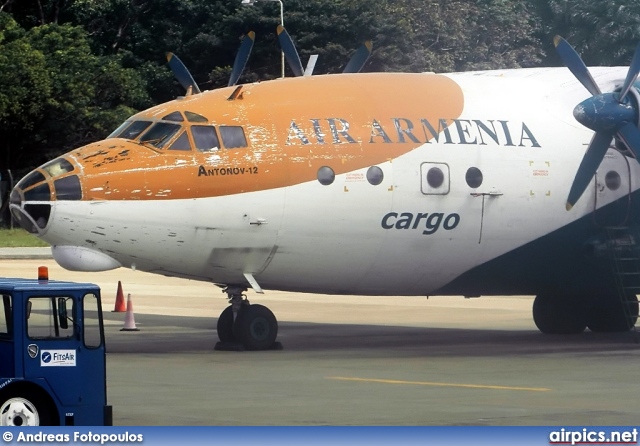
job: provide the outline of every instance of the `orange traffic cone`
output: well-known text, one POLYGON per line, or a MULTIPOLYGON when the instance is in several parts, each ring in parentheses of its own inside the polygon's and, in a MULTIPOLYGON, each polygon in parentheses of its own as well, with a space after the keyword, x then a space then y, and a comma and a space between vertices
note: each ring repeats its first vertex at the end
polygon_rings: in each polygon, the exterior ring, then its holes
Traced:
POLYGON ((127 303, 127 307, 126 311, 124 327, 119 331, 140 331, 136 326, 134 318, 133 310, 133 306, 131 296, 131 294, 128 294, 127 303))
POLYGON ((124 312, 126 311, 125 306, 123 293, 122 286, 120 281, 118 281, 117 293, 116 297, 115 306, 113 312, 124 312))

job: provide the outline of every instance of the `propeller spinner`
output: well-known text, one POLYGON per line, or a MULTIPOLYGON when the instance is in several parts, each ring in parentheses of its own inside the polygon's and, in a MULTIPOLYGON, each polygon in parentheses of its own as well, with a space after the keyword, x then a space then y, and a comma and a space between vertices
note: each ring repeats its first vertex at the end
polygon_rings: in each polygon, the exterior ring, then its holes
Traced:
POLYGON ((640 160, 640 131, 637 126, 639 113, 639 104, 634 96, 628 94, 640 72, 640 44, 636 49, 624 83, 619 92, 602 93, 589 72, 586 66, 573 47, 560 36, 555 36, 554 41, 557 51, 563 62, 586 89, 593 95, 579 104, 574 109, 573 114, 577 121, 596 132, 593 137, 579 167, 570 190, 566 205, 567 211, 572 208, 584 192, 602 161, 614 136, 622 141, 635 156, 636 160, 640 160))

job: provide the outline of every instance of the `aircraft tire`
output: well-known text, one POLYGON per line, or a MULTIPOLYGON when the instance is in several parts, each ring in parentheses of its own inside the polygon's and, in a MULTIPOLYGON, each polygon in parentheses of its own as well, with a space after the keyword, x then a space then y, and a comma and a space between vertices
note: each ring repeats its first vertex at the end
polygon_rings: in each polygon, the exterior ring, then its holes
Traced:
POLYGON ((616 295, 612 295, 607 299, 602 299, 596 302, 591 309, 591 312, 588 327, 591 331, 603 333, 626 332, 630 330, 636 324, 638 317, 638 299, 636 295, 630 294, 627 297, 629 313, 632 317, 628 318, 622 303, 616 295))
POLYGON ((50 405, 45 402, 36 392, 32 392, 27 388, 18 390, 19 389, 10 390, 0 396, 0 426, 45 426, 52 425, 52 417, 49 409, 50 405))
POLYGON ((234 333, 234 329, 233 310, 230 304, 220 315, 217 322, 217 329, 218 337, 221 342, 235 342, 236 340, 234 333))
POLYGON ((275 316, 267 307, 257 304, 244 306, 237 317, 233 329, 234 334, 237 341, 241 342, 246 350, 267 350, 272 348, 275 342, 277 336, 278 326, 275 316))
POLYGON ((583 332, 586 327, 586 323, 580 303, 577 299, 569 298, 561 295, 559 296, 548 294, 541 294, 535 297, 533 305, 533 319, 538 329, 545 334, 578 334, 583 332))

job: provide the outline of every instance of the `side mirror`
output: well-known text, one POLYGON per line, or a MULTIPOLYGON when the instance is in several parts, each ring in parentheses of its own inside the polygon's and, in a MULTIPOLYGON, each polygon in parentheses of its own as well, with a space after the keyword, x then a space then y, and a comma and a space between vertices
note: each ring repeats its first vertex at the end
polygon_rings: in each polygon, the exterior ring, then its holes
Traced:
POLYGON ((58 298, 58 320, 60 328, 64 329, 68 329, 68 316, 66 302, 66 298, 58 298))

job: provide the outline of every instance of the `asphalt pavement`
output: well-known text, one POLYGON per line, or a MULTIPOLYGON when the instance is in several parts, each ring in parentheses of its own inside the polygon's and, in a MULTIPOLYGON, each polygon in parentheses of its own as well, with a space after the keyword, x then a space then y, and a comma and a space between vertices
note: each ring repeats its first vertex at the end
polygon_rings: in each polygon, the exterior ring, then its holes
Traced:
POLYGON ((51 247, 2 247, 0 250, 0 259, 15 260, 24 260, 47 259, 52 259, 51 247))

